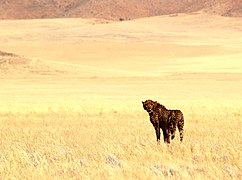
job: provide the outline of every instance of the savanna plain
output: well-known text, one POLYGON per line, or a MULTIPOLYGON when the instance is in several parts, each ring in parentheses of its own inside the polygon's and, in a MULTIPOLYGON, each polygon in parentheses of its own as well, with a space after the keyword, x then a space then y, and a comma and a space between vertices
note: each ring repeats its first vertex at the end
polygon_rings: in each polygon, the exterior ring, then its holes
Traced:
POLYGON ((242 179, 241 141, 242 93, 242 19, 198 13, 191 14, 179 14, 175 16, 161 16, 118 22, 95 19, 84 19, 4 20, 0 20, 0 179, 242 179), (156 143, 155 132, 149 121, 148 114, 143 110, 141 102, 147 99, 156 100, 170 109, 180 109, 185 115, 184 142, 180 143, 178 131, 171 144, 156 143))

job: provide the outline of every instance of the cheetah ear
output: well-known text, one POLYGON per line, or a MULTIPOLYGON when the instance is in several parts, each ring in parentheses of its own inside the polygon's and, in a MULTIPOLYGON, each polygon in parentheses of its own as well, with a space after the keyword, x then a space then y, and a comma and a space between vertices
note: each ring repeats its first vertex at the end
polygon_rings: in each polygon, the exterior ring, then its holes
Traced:
POLYGON ((157 106, 157 101, 154 101, 154 106, 157 106))
POLYGON ((143 100, 142 103, 143 104, 144 104, 143 100))

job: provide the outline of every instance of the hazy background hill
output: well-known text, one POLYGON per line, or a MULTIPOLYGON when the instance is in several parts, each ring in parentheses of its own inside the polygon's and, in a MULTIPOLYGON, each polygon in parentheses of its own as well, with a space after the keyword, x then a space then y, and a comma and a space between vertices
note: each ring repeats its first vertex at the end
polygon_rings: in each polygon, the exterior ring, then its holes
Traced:
POLYGON ((74 17, 101 18, 117 20, 124 19, 131 19, 143 17, 160 15, 182 13, 187 13, 199 11, 203 11, 217 14, 225 16, 242 16, 242 0, 151 0, 82 0, 11 0, 0 0, 0 19, 18 19, 41 18, 51 18, 74 17))

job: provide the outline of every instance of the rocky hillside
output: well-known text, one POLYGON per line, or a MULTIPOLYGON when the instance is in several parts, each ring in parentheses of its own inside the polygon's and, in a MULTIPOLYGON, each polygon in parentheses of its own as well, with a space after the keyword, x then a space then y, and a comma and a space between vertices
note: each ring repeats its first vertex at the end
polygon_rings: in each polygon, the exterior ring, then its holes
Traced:
POLYGON ((20 0, 0 0, 0 19, 19 19, 42 18, 52 18, 75 17, 96 18, 100 18, 116 20, 121 20, 160 15, 172 14, 181 13, 187 13, 199 11, 203 11, 217 14, 225 16, 242 16, 242 0, 20 0))

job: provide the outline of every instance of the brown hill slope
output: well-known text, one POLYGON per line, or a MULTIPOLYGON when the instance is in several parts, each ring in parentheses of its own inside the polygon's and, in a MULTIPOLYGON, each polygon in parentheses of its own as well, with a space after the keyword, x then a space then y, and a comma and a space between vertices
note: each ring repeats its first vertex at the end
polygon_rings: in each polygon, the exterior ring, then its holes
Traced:
POLYGON ((64 74, 64 75, 68 75, 62 65, 54 63, 47 63, 41 60, 27 58, 11 53, 0 51, 0 80, 5 79, 3 80, 10 79, 22 79, 32 77, 32 78, 41 77, 41 78, 46 77, 57 77, 64 74))
POLYGON ((180 0, 178 1, 172 0, 102 0, 56 0, 0 0, 0 19, 15 19, 38 18, 50 18, 73 17, 101 18, 118 20, 116 19, 130 19, 151 16, 169 14, 183 13, 200 11, 201 10, 227 16, 242 16, 242 0, 180 0))

